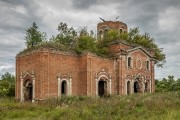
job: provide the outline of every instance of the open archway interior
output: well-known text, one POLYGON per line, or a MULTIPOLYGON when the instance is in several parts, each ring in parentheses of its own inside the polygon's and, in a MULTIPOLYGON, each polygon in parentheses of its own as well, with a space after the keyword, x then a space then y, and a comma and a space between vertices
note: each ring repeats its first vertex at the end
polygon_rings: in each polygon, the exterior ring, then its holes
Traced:
POLYGON ((106 81, 102 79, 100 79, 100 81, 98 83, 98 95, 101 97, 107 94, 107 81, 106 81))
POLYGON ((129 95, 131 90, 130 85, 130 81, 128 81, 127 84, 127 94, 129 95))
POLYGON ((27 82, 25 87, 24 98, 25 101, 32 101, 33 95, 33 86, 31 82, 27 82))
POLYGON ((134 82, 134 93, 138 93, 139 91, 139 84, 136 80, 136 82, 134 82))
POLYGON ((61 95, 66 95, 67 93, 67 83, 64 79, 61 84, 61 95))

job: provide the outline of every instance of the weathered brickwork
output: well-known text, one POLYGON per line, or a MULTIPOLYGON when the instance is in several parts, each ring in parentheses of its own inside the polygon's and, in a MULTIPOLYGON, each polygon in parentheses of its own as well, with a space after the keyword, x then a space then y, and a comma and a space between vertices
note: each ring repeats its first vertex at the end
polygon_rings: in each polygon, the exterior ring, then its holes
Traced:
POLYGON ((64 95, 75 95, 96 96, 100 96, 110 94, 120 95, 136 93, 153 92, 155 91, 154 84, 154 69, 153 52, 147 51, 144 48, 132 46, 125 43, 119 42, 115 42, 110 46, 109 50, 114 56, 108 59, 100 57, 92 53, 84 53, 78 56, 76 53, 66 52, 56 50, 48 48, 40 48, 36 50, 17 55, 16 58, 16 99, 23 101, 29 101, 42 100, 51 97, 56 97, 64 95))

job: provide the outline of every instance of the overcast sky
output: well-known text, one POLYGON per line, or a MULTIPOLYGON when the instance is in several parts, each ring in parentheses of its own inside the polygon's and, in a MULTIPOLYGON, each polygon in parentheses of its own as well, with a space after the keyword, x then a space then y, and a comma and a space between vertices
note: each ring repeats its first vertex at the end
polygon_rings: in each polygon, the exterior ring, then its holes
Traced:
POLYGON ((96 30, 96 24, 100 21, 99 16, 107 20, 115 20, 116 17, 119 16, 119 20, 127 24, 129 28, 139 27, 142 33, 147 32, 153 37, 160 48, 164 48, 164 52, 166 55, 166 63, 163 68, 155 68, 155 78, 163 78, 173 74, 176 78, 180 78, 180 53, 179 55, 180 47, 180 0, 0 0, 0 63, 0 76, 6 72, 10 72, 15 74, 15 57, 17 53, 26 48, 24 39, 25 35, 25 29, 29 28, 32 24, 35 21, 39 27, 41 32, 46 32, 49 37, 57 34, 57 27, 60 22, 66 22, 70 26, 72 26, 76 28, 80 27, 87 26, 89 30, 96 30))

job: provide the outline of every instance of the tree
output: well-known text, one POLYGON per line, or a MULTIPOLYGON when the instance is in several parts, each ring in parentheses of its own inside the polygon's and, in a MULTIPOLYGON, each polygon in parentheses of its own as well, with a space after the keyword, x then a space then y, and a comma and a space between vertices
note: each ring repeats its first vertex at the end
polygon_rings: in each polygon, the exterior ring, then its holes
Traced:
POLYGON ((5 73, 5 74, 1 76, 0 85, 0 96, 14 96, 15 94, 15 79, 14 75, 12 75, 8 72, 5 73))
POLYGON ((161 80, 156 80, 155 83, 156 88, 156 92, 161 92, 176 91, 180 91, 180 79, 175 80, 174 76, 170 76, 169 74, 168 78, 164 78, 161 80))
POLYGON ((140 34, 140 32, 139 28, 135 27, 137 28, 130 29, 129 32, 124 32, 120 33, 119 31, 115 30, 108 30, 108 31, 104 33, 104 35, 103 39, 99 39, 98 42, 98 44, 99 48, 103 49, 107 49, 111 42, 115 40, 124 41, 130 44, 141 46, 147 49, 148 50, 154 51, 155 55, 154 53, 154 59, 156 60, 156 64, 158 67, 162 67, 165 62, 165 58, 166 59, 164 52, 163 54, 163 49, 159 48, 157 44, 155 44, 154 40, 148 33, 140 34))
POLYGON ((155 42, 154 38, 151 37, 148 33, 140 34, 140 32, 139 28, 133 28, 132 30, 131 28, 128 34, 127 41, 130 43, 136 44, 141 46, 147 49, 148 50, 154 51, 155 55, 154 54, 154 59, 156 59, 156 64, 158 67, 162 67, 165 62, 166 62, 165 59, 166 59, 165 54, 164 54, 162 49, 157 46, 159 45, 155 44, 154 40, 155 42))
POLYGON ((15 81, 15 76, 10 74, 11 73, 7 72, 5 74, 1 76, 1 80, 4 81, 8 81, 12 83, 16 82, 15 81))
POLYGON ((76 46, 76 52, 78 53, 82 53, 84 51, 89 51, 95 53, 97 52, 97 47, 96 46, 95 39, 92 37, 88 35, 82 35, 81 37, 80 35, 76 46))
POLYGON ((43 32, 42 34, 38 29, 38 27, 34 21, 32 25, 32 26, 26 30, 26 37, 25 35, 26 44, 27 48, 31 48, 34 47, 34 46, 39 44, 46 40, 46 33, 43 32))
POLYGON ((57 38, 53 38, 50 40, 53 40, 57 43, 67 46, 72 47, 75 45, 76 41, 75 37, 77 36, 77 32, 75 31, 73 27, 71 27, 69 28, 67 24, 62 22, 58 25, 58 30, 59 34, 55 37, 57 38))

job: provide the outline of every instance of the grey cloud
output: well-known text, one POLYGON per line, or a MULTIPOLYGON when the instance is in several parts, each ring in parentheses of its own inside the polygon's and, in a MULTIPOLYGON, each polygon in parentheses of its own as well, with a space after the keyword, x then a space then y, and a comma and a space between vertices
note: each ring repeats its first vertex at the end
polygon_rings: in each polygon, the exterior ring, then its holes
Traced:
POLYGON ((160 78, 164 77, 168 75, 174 75, 180 78, 177 68, 179 68, 180 64, 172 64, 175 63, 179 63, 180 56, 179 54, 180 48, 178 47, 180 44, 179 40, 180 36, 179 34, 180 30, 180 20, 179 22, 180 17, 178 13, 180 10, 180 4, 179 0, 151 0, 147 1, 143 0, 82 0, 68 0, 70 1, 56 0, 52 1, 46 0, 37 0, 39 1, 31 0, 0 0, 0 15, 3 16, 0 20, 0 67, 5 66, 0 70, 0 74, 4 71, 9 71, 13 72, 15 64, 15 58, 14 58, 19 51, 25 48, 25 42, 24 38, 25 34, 25 29, 31 26, 32 22, 36 22, 42 32, 47 32, 51 37, 51 34, 55 34, 59 22, 67 22, 69 26, 76 26, 74 27, 84 26, 96 28, 97 21, 101 22, 98 17, 101 17, 107 20, 115 20, 115 16, 119 16, 119 20, 125 22, 130 27, 139 27, 142 33, 147 32, 153 37, 154 37, 155 41, 159 46, 164 48, 164 51, 167 56, 167 62, 163 69, 156 68, 156 78, 160 78), (166 10, 178 10, 171 14, 166 10), (167 22, 170 26, 165 25, 167 22), (172 30, 167 28, 172 27, 172 30), (171 23, 175 21, 177 23, 171 23))
POLYGON ((93 5, 95 5, 97 2, 97 0, 72 0, 72 4, 74 8, 75 7, 77 9, 87 9, 93 5))

